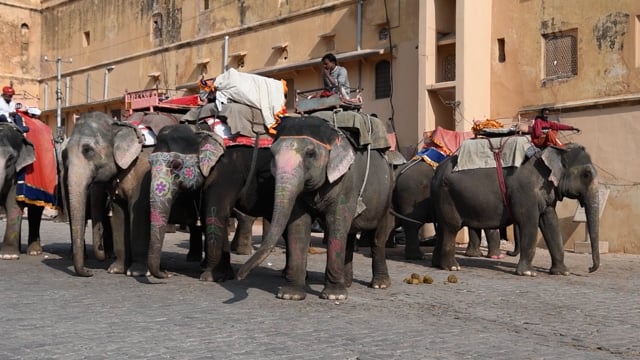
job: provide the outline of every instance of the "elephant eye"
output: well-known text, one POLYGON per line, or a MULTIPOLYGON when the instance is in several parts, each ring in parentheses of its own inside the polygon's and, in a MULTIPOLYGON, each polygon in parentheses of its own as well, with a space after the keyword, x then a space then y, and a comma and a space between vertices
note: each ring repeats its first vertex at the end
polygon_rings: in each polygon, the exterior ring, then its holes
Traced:
POLYGON ((304 156, 307 158, 315 158, 317 154, 315 150, 316 149, 310 148, 306 148, 304 156))
POLYGON ((88 144, 83 144, 82 147, 81 152, 85 158, 92 158, 95 153, 95 149, 91 146, 88 144))
POLYGON ((170 166, 170 167, 173 171, 177 172, 181 170, 183 166, 183 164, 182 160, 179 160, 178 159, 171 161, 170 166))

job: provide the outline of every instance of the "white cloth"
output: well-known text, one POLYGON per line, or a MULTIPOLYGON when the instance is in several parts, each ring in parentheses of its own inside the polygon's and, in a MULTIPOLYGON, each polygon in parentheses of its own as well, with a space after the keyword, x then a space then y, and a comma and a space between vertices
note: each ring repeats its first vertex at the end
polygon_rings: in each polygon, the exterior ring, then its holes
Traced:
POLYGON ((10 101, 8 104, 4 98, 0 97, 0 115, 5 115, 8 121, 12 123, 12 119, 9 116, 10 113, 14 113, 16 111, 15 106, 16 103, 14 101, 10 101))
POLYGON ((274 79, 258 75, 238 72, 236 69, 230 68, 215 79, 214 86, 216 90, 216 97, 221 95, 236 102, 251 106, 260 109, 267 128, 271 128, 277 121, 276 119, 281 115, 282 110, 286 103, 284 89, 282 82, 274 79))

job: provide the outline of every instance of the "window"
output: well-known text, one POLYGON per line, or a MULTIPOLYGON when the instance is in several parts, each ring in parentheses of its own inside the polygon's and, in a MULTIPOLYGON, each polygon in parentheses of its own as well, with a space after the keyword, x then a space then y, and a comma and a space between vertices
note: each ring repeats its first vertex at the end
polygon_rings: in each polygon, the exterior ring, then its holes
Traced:
POLYGON ((85 31, 83 34, 83 47, 88 47, 90 44, 90 31, 85 31))
POLYGON ((386 60, 383 60, 378 62, 375 66, 375 99, 389 98, 391 94, 391 69, 390 62, 386 60))
POLYGON ((504 38, 500 38, 496 41, 498 41, 498 61, 499 63, 503 63, 506 61, 505 46, 505 40, 504 38))
POLYGON ((545 80, 551 80, 571 78, 577 75, 577 31, 564 32, 546 35, 544 37, 544 68, 545 80))
POLYGON ((389 36, 389 29, 386 27, 384 27, 380 29, 378 33, 378 40, 380 41, 384 41, 388 40, 389 36))
POLYGON ((205 10, 209 10, 210 8, 210 1, 208 0, 204 0, 203 3, 203 9, 205 10))

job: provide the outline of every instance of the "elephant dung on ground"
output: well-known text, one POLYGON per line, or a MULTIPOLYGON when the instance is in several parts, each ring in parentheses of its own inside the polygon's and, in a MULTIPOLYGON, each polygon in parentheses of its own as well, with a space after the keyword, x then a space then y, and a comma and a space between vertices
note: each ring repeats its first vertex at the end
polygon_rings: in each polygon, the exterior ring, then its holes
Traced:
POLYGON ((434 266, 450 270, 459 270, 460 266, 455 258, 455 235, 464 226, 483 228, 497 228, 513 224, 520 250, 520 258, 515 272, 520 275, 536 276, 532 263, 535 254, 538 227, 541 231, 552 259, 550 273, 568 275, 569 271, 564 262, 564 246, 555 208, 557 202, 565 197, 578 200, 585 209, 588 233, 590 238, 593 264, 589 271, 596 271, 600 265, 599 248, 599 203, 597 174, 596 169, 584 147, 577 144, 567 144, 564 148, 548 147, 536 153, 518 167, 502 167, 505 189, 502 193, 497 168, 483 168, 454 171, 459 161, 458 155, 454 155, 440 164, 433 179, 432 188, 438 226, 438 239, 432 260, 434 266))
POLYGON ((309 246, 312 217, 319 216, 323 221, 328 238, 325 286, 320 295, 321 298, 338 300, 347 298, 347 288, 352 282, 352 257, 356 231, 376 230, 375 242, 372 247, 373 275, 371 286, 375 288, 387 288, 390 284, 385 255, 385 244, 394 222, 389 210, 393 185, 393 172, 382 151, 354 148, 346 134, 324 119, 314 116, 284 118, 276 129, 277 133, 271 149, 274 155, 273 168, 275 179, 275 202, 270 230, 264 238, 262 245, 238 272, 238 278, 242 279, 266 258, 283 232, 288 226, 286 280, 288 284, 279 289, 277 296, 282 299, 301 300, 305 298, 306 258, 309 246), (352 235, 352 241, 347 241, 348 235, 352 235))

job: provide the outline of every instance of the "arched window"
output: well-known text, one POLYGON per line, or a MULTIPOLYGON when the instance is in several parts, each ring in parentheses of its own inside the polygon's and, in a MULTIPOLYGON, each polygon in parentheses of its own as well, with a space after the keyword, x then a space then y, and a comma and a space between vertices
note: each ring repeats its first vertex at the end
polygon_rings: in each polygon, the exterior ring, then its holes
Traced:
POLYGON ((380 60, 375 66, 375 99, 389 98, 391 93, 391 72, 390 62, 386 60, 380 60))

